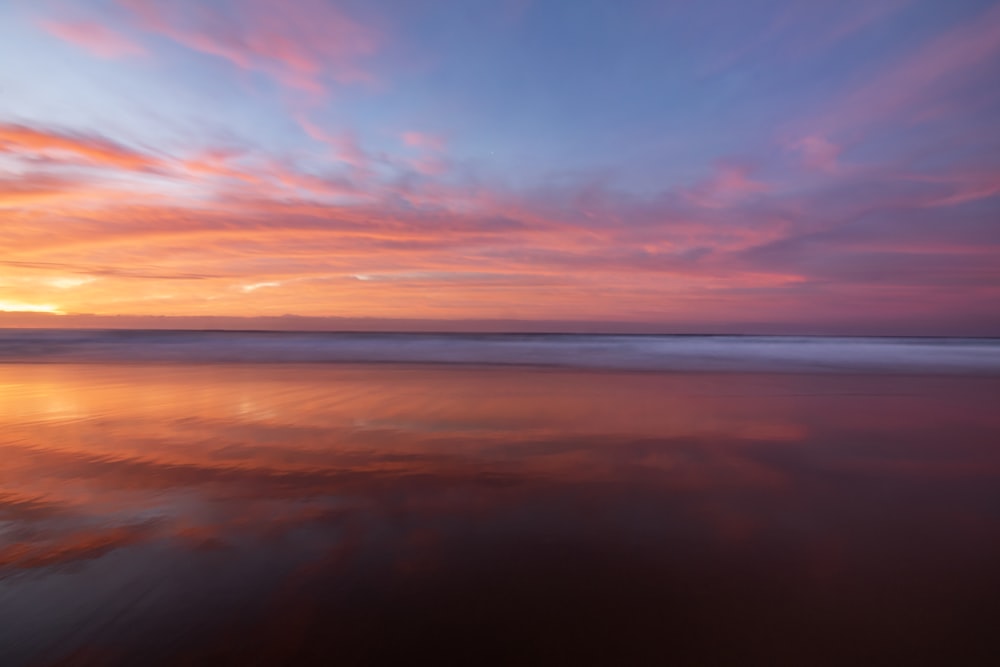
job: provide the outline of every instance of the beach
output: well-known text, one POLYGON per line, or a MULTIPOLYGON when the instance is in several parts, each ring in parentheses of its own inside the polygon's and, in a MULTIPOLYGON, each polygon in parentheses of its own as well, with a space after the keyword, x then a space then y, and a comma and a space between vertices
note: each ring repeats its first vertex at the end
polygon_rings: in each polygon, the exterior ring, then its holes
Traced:
POLYGON ((185 354, 96 353, 92 341, 15 351, 9 340, 0 369, 0 661, 4 665, 398 664, 417 652, 458 664, 982 664, 997 646, 993 623, 1000 605, 1000 375, 940 368, 857 369, 842 360, 818 369, 665 370, 498 362, 495 348, 481 360, 213 361, 205 350, 239 348, 216 334, 204 334, 185 354))

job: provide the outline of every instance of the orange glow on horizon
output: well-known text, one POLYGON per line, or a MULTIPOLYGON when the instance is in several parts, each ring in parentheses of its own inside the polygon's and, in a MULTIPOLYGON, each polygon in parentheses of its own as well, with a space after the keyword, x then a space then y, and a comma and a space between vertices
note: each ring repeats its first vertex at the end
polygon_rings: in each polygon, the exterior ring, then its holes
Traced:
POLYGON ((35 304, 20 302, 5 301, 0 301, 0 312, 15 313, 38 313, 63 314, 65 313, 56 306, 45 304, 35 304))

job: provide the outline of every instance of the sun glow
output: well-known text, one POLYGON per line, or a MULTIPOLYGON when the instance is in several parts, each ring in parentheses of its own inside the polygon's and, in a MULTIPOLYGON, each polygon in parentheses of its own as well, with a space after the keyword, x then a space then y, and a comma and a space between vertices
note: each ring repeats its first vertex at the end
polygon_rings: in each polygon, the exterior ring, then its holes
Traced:
POLYGON ((63 314, 65 313, 56 306, 46 304, 34 304, 19 302, 6 301, 0 300, 0 312, 27 312, 38 313, 63 314))
POLYGON ((91 283, 96 281, 96 279, 92 277, 57 277, 46 279, 44 282, 49 286, 61 289, 70 289, 91 283))

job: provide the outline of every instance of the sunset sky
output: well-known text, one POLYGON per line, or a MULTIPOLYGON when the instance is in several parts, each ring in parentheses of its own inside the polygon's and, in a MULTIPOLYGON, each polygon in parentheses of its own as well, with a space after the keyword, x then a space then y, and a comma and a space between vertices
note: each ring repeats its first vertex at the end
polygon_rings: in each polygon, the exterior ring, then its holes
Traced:
POLYGON ((0 3, 0 312, 0 325, 78 325, 114 315, 140 327, 148 315, 189 323, 220 316, 249 326, 279 316, 441 321, 444 329, 469 321, 623 323, 673 330, 941 333, 1000 335, 1000 2, 984 0, 351 0, 10 0, 0 3))

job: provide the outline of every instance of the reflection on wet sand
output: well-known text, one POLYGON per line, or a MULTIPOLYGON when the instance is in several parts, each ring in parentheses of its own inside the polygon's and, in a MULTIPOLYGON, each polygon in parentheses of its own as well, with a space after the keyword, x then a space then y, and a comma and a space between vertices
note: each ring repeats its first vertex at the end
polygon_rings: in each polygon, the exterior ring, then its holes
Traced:
POLYGON ((1000 583, 994 564, 1000 556, 1000 378, 974 377, 618 373, 536 369, 368 365, 184 365, 8 364, 0 369, 0 664, 373 664, 398 662, 428 650, 444 663, 494 663, 707 664, 971 664, 988 657, 1000 583))

